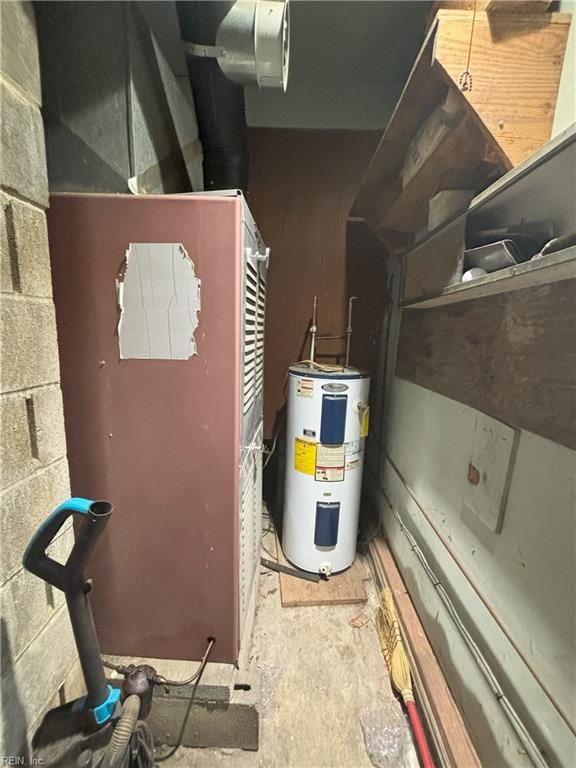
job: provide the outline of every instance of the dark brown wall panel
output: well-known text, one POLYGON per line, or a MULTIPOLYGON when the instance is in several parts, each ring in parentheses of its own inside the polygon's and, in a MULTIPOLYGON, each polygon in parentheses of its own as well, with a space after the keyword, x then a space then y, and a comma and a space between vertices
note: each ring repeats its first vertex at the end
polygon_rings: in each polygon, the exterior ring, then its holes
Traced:
MULTIPOLYGON (((328 131, 303 131, 272 129, 250 129, 250 186, 249 203, 264 240, 272 250, 268 278, 268 292, 265 365, 265 429, 267 437, 271 435, 276 414, 283 404, 285 375, 288 365, 309 352, 306 337, 314 294, 319 296, 319 327, 322 334, 336 335, 342 333, 345 326, 346 276, 346 224, 349 211, 380 135, 374 132, 328 131)), ((337 354, 344 348, 332 342, 323 344, 321 352, 337 354)))
POLYGON ((403 314, 396 370, 398 376, 482 411, 514 427, 530 431, 576 450, 576 280, 560 282, 426 310, 406 310, 403 314))
POLYGON ((350 361, 354 365, 368 370, 375 377, 380 349, 380 338, 384 313, 389 309, 390 299, 388 284, 388 252, 376 234, 366 222, 352 220, 348 224, 346 250, 346 295, 359 297, 353 308, 353 331, 350 361))

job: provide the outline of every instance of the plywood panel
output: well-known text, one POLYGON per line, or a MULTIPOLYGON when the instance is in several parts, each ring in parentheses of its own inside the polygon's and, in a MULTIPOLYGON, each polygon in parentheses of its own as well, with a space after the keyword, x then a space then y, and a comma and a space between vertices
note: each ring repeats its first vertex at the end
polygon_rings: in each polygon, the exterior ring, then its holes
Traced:
POLYGON ((435 57, 454 83, 458 83, 463 71, 467 68, 468 54, 472 35, 469 70, 471 74, 473 87, 464 94, 487 128, 514 166, 523 161, 547 141, 550 137, 570 20, 568 14, 495 14, 477 13, 472 30, 472 12, 439 11, 439 31, 436 38, 435 57))
MULTIPOLYGON (((342 605, 366 602, 367 598, 365 580, 369 578, 365 563, 357 556, 351 567, 340 573, 332 575, 327 581, 313 582, 305 580, 282 573, 280 575, 281 602, 283 607, 294 607, 338 604, 342 605)), ((293 567, 284 556, 280 544, 277 542, 278 561, 283 565, 293 567)))
MULTIPOLYGON (((265 393, 265 435, 270 438, 276 413, 283 404, 286 367, 308 353, 307 332, 314 294, 319 296, 319 332, 329 335, 342 335, 345 326, 346 276, 345 256, 347 216, 380 135, 372 132, 311 131, 251 129, 249 138, 251 162, 249 204, 267 245, 271 248, 266 325, 265 393)), ((344 348, 336 342, 324 343, 320 350, 328 355, 326 362, 333 360, 344 348)))
POLYGON ((478 409, 516 428, 528 430, 571 448, 576 448, 576 345, 574 341, 574 322, 576 311, 576 280, 565 281, 426 310, 407 310, 403 312, 396 371, 398 376, 478 409))
POLYGON ((485 9, 487 13, 518 13, 527 14, 540 13, 548 11, 552 4, 552 0, 489 0, 485 5, 485 9))

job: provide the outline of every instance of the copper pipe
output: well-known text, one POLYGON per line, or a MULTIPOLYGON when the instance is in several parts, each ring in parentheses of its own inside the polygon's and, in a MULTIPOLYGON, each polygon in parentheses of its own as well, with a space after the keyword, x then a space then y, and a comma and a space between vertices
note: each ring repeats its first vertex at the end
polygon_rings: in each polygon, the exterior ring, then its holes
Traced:
POLYGON ((310 360, 313 364, 315 361, 316 333, 317 333, 317 296, 314 296, 313 304, 313 308, 312 323, 310 327, 311 340, 310 345, 310 360))
MULTIPOLYGON (((191 684, 199 678, 205 667, 210 653, 215 642, 215 638, 209 638, 207 647, 203 656, 196 670, 189 678, 182 680, 171 680, 160 674, 156 673, 151 675, 151 679, 154 684, 159 684, 169 686, 185 686, 191 684)), ((106 659, 102 659, 103 666, 113 670, 120 674, 125 675, 134 670, 136 666, 131 664, 127 666, 120 664, 115 664, 106 659)), ((149 668, 154 672, 153 668, 149 668)))
POLYGON ((209 638, 207 647, 198 667, 190 677, 184 680, 171 680, 161 675, 157 675, 155 682, 165 685, 172 686, 182 686, 189 685, 200 677, 205 667, 210 653, 215 642, 215 638, 209 638))
POLYGON ((352 329, 352 315, 353 303, 358 300, 356 296, 350 296, 348 303, 348 321, 346 333, 346 347, 345 368, 349 368, 350 349, 351 345, 352 329))

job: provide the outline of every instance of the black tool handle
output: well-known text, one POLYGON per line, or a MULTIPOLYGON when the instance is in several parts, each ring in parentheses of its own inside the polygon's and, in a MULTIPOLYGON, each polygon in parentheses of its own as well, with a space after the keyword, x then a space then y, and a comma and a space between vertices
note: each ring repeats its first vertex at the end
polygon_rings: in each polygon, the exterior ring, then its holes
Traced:
POLYGON ((34 534, 23 556, 23 564, 26 569, 65 593, 72 627, 87 689, 86 705, 95 711, 108 701, 110 694, 101 661, 98 641, 87 594, 89 589, 84 576, 84 568, 100 535, 103 531, 112 512, 112 505, 105 501, 93 501, 81 498, 72 498, 55 509, 34 534), (51 558, 46 551, 68 518, 75 513, 82 519, 76 531, 75 542, 67 561, 64 565, 51 558))

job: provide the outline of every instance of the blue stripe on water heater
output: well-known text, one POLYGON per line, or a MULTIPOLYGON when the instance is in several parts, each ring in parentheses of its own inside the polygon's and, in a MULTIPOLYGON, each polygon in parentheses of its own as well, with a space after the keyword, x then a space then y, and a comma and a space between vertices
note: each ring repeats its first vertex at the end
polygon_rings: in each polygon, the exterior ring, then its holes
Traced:
POLYGON ((316 547, 335 547, 337 543, 339 522, 340 502, 317 502, 316 507, 316 513, 314 543, 316 547))
POLYGON ((347 400, 347 395, 343 394, 324 394, 322 403, 320 443, 327 445, 342 445, 345 441, 345 431, 347 400))

